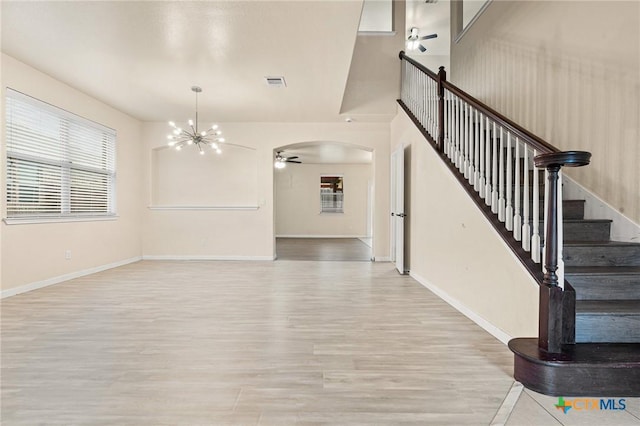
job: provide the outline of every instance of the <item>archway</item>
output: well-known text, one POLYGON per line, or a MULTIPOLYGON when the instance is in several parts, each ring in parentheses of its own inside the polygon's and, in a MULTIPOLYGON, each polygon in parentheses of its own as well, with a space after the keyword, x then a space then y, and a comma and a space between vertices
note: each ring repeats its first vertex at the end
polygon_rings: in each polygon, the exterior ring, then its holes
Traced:
POLYGON ((280 154, 279 168, 274 170, 274 210, 275 248, 277 258, 285 260, 370 261, 373 256, 373 212, 374 175, 373 148, 333 141, 307 141, 274 148, 274 160, 280 154))

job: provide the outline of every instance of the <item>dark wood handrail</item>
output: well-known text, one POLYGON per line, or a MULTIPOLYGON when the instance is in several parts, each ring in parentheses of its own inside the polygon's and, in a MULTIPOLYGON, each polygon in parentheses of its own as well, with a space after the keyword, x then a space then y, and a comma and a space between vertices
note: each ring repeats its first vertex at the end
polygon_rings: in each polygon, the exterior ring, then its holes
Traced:
POLYGON ((400 51, 399 56, 401 60, 403 59, 410 63, 423 72, 431 77, 432 79, 437 80, 438 77, 437 74, 427 68, 423 65, 411 58, 407 56, 406 55, 404 51, 400 51))
MULTIPOLYGON (((560 150, 532 133, 480 101, 467 93, 450 82, 446 80, 442 82, 443 87, 465 101, 503 127, 535 149, 540 153, 551 153, 560 152, 560 150)), ((404 51, 400 51, 399 57, 410 63, 435 80, 438 81, 438 75, 406 55, 404 51)))
POLYGON ((398 101, 407 113, 460 182, 481 210, 539 284, 539 330, 538 345, 540 349, 548 353, 562 353, 564 345, 575 343, 575 292, 569 283, 564 282, 564 288, 560 285, 557 272, 559 247, 563 242, 558 240, 558 229, 561 224, 558 205, 559 191, 558 183, 560 170, 563 166, 580 167, 589 164, 591 154, 583 151, 561 151, 481 102, 446 80, 446 72, 442 66, 437 74, 407 56, 402 50, 398 56, 412 65, 435 81, 437 85, 437 134, 431 135, 402 100, 398 101), (449 157, 445 150, 445 89, 486 116, 530 147, 538 152, 534 159, 534 166, 547 169, 546 199, 547 198, 545 226, 545 254, 547 260, 544 265, 545 273, 541 274, 513 236, 509 234, 492 211, 483 201, 474 187, 452 162, 448 161, 449 157))

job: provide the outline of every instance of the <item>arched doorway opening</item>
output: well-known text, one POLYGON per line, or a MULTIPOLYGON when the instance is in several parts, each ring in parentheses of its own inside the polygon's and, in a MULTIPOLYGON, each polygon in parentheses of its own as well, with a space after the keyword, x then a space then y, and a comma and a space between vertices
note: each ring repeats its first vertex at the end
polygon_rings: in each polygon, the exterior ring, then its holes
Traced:
POLYGON ((374 177, 373 148, 332 141, 311 141, 282 146, 274 149, 274 196, 275 248, 277 260, 370 261, 373 257, 373 212, 374 177))

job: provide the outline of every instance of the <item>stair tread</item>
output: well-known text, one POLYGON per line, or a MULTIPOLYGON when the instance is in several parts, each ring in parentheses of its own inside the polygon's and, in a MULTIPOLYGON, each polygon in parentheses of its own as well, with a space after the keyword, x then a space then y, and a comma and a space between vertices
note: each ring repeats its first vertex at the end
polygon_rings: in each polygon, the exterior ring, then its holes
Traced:
POLYGON ((579 316, 581 314, 598 315, 625 314, 636 314, 640 315, 640 300, 580 300, 576 302, 576 312, 579 316))
POLYGON ((594 364, 615 364, 619 363, 626 364, 630 363, 636 366, 640 367, 640 343, 579 343, 572 345, 567 345, 561 354, 543 352, 538 347, 538 343, 536 338, 514 338, 509 343, 509 348, 534 362, 542 362, 562 365, 563 364, 575 367, 582 365, 592 366, 594 364))
POLYGON ((618 274, 631 275, 640 274, 640 266, 567 266, 565 269, 565 274, 570 274, 575 275, 579 274, 592 275, 603 275, 618 274))
POLYGON ((629 242, 611 241, 606 241, 564 241, 564 246, 596 246, 619 247, 631 247, 640 246, 640 243, 629 242))
MULTIPOLYGON (((612 223, 612 220, 608 219, 587 219, 567 218, 563 218, 563 223, 597 223, 597 224, 601 223, 605 224, 612 223)), ((543 218, 542 217, 539 221, 541 223, 545 222, 543 218)), ((531 223, 534 220, 530 220, 531 223)))

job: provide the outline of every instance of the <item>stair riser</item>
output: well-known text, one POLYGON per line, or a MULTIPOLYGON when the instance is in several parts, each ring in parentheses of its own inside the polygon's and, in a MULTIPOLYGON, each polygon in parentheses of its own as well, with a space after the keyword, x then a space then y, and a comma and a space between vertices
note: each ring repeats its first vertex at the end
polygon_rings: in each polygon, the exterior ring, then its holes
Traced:
MULTIPOLYGON (((564 222, 563 225, 564 241, 608 241, 610 237, 610 222, 564 222)), ((544 242, 544 222, 540 222, 539 228, 542 233, 541 237, 544 242)))
POLYGON ((633 315, 616 315, 612 314, 606 315, 594 315, 577 313, 576 318, 576 343, 594 342, 625 343, 636 343, 640 342, 640 313, 633 315))
POLYGON ((584 222, 567 222, 563 224, 564 240, 567 241, 605 241, 609 240, 611 223, 609 222, 598 222, 594 223, 584 222))
POLYGON ((565 266, 640 266, 640 245, 636 246, 632 245, 626 246, 592 246, 588 245, 582 246, 564 246, 564 260, 565 266))
POLYGON ((566 273, 564 278, 575 288, 577 300, 640 300, 640 275, 613 274, 597 274, 591 275, 566 273))

